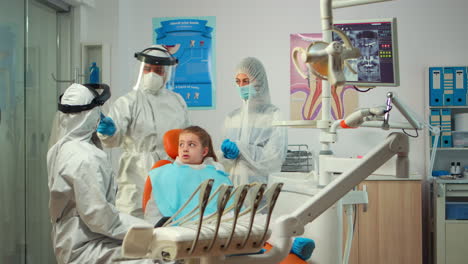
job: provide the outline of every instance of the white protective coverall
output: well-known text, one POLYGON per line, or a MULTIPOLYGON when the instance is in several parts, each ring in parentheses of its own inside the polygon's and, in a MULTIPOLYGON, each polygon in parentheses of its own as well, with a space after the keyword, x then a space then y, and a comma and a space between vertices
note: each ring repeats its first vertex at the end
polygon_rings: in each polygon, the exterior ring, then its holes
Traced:
MULTIPOLYGON (((147 85, 144 73, 140 70, 139 78, 136 85, 135 90, 117 99, 112 106, 108 116, 112 118, 117 129, 115 135, 109 136, 97 133, 104 147, 108 148, 121 146, 123 150, 119 163, 119 169, 117 178, 118 188, 116 206, 122 211, 144 219, 142 207, 142 200, 145 181, 151 168, 155 162, 161 159, 169 159, 163 147, 162 139, 165 132, 171 129, 184 128, 190 125, 186 103, 180 95, 164 87, 170 76, 166 75, 162 86, 147 85)), ((149 54, 161 57, 168 56, 162 51, 150 51, 149 54)), ((164 48, 158 44, 152 47, 164 48)), ((143 62, 141 68, 145 67, 143 62)))
MULTIPOLYGON (((60 126, 57 134, 61 136, 47 153, 48 178, 50 194, 49 209, 52 225, 52 240, 55 253, 58 263, 113 263, 111 259, 121 257, 121 241, 132 224, 153 225, 138 218, 119 212, 114 205, 116 189, 112 167, 109 163, 106 153, 95 145, 92 140, 92 136, 95 132, 100 118, 100 110, 98 106, 90 110, 72 114, 58 113, 58 119, 60 126)), ((85 105, 90 103, 94 96, 86 87, 78 84, 72 84, 63 95, 61 103, 71 105, 85 105)), ((150 260, 139 260, 127 263, 154 263, 150 260)))
POLYGON ((224 122, 224 139, 228 139, 236 143, 240 154, 236 159, 227 159, 220 155, 221 161, 231 176, 234 185, 256 182, 267 183, 269 174, 273 172, 279 172, 286 155, 287 149, 287 129, 283 127, 275 127, 271 125, 273 121, 282 120, 280 109, 271 103, 267 77, 265 70, 261 62, 255 58, 249 57, 242 60, 238 65, 236 69, 236 74, 243 73, 249 77, 250 83, 254 86, 256 93, 247 99, 242 101, 242 106, 228 114, 224 122))

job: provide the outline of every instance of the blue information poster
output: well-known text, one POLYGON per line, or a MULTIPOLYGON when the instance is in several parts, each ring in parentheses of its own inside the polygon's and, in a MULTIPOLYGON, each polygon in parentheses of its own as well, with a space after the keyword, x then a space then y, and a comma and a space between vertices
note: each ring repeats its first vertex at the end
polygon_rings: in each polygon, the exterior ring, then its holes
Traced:
POLYGON ((153 18, 153 44, 165 45, 168 49, 179 61, 178 65, 176 69, 174 91, 180 94, 186 102, 188 107, 192 109, 214 109, 215 87, 215 16, 208 17, 177 17, 153 18))

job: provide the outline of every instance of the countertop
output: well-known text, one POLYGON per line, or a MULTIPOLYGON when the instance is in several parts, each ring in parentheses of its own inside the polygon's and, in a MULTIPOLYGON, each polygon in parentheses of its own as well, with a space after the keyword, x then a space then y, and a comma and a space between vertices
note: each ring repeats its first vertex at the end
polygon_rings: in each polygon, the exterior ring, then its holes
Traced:
POLYGON ((403 181, 407 181, 422 180, 422 179, 421 175, 417 174, 410 174, 408 178, 398 178, 394 176, 386 175, 371 175, 364 180, 370 180, 374 181, 375 180, 390 181, 394 180, 403 181))
POLYGON ((468 179, 467 178, 453 179, 444 179, 434 178, 435 182, 440 183, 453 183, 462 184, 466 184, 468 183, 468 179))

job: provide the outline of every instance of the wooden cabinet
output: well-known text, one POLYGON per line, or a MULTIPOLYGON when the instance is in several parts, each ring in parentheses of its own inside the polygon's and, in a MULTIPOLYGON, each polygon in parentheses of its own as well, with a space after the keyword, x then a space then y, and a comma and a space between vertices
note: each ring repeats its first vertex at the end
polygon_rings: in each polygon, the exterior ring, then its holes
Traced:
MULTIPOLYGON (((421 180, 378 180, 372 181, 368 180, 359 185, 359 189, 362 190, 364 186, 367 190, 369 199, 368 205, 358 205, 353 243, 350 257, 349 264, 422 264, 422 235, 421 180)), ((346 235, 346 220, 345 222, 344 231, 346 235)))

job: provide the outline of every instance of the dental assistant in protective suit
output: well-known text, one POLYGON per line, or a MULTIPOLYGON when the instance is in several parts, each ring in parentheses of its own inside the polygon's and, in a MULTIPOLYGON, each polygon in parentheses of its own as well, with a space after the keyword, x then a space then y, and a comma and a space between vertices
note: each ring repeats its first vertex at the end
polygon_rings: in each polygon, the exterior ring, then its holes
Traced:
POLYGON ((286 155, 287 147, 287 132, 286 128, 273 126, 272 122, 278 120, 282 120, 280 109, 271 103, 267 77, 265 69, 260 61, 255 58, 249 57, 244 59, 238 64, 235 77, 237 89, 242 100, 241 107, 229 113, 224 122, 224 140, 221 146, 223 159, 221 161, 231 176, 234 185, 256 182, 267 183, 269 174, 273 172, 279 172, 286 155))
POLYGON ((123 150, 119 164, 119 171, 117 177, 118 188, 117 197, 117 207, 122 211, 138 217, 143 218, 142 201, 144 185, 149 172, 155 162, 161 159, 169 159, 163 147, 162 137, 169 129, 183 128, 189 125, 188 113, 186 104, 180 95, 172 91, 174 70, 178 61, 162 45, 155 45, 135 54, 136 58, 141 61, 138 79, 133 91, 117 99, 111 108, 108 118, 100 122, 98 129, 98 135, 104 147, 108 148, 121 146, 123 150))
MULTIPOLYGON (((59 123, 56 133, 60 137, 47 153, 48 181, 50 194, 49 209, 52 225, 52 240, 56 258, 58 263, 113 263, 112 259, 121 257, 121 243, 126 233, 133 224, 149 224, 138 218, 119 212, 114 205, 116 190, 112 168, 105 152, 96 145, 97 137, 93 137, 101 117, 100 107, 110 96, 108 86, 96 84, 83 86, 79 84, 72 84, 61 97, 59 104, 59 112, 57 116, 59 123), (104 87, 105 92, 99 94, 95 89, 99 90, 104 87)), ((147 259, 129 263, 154 263, 147 259)))

